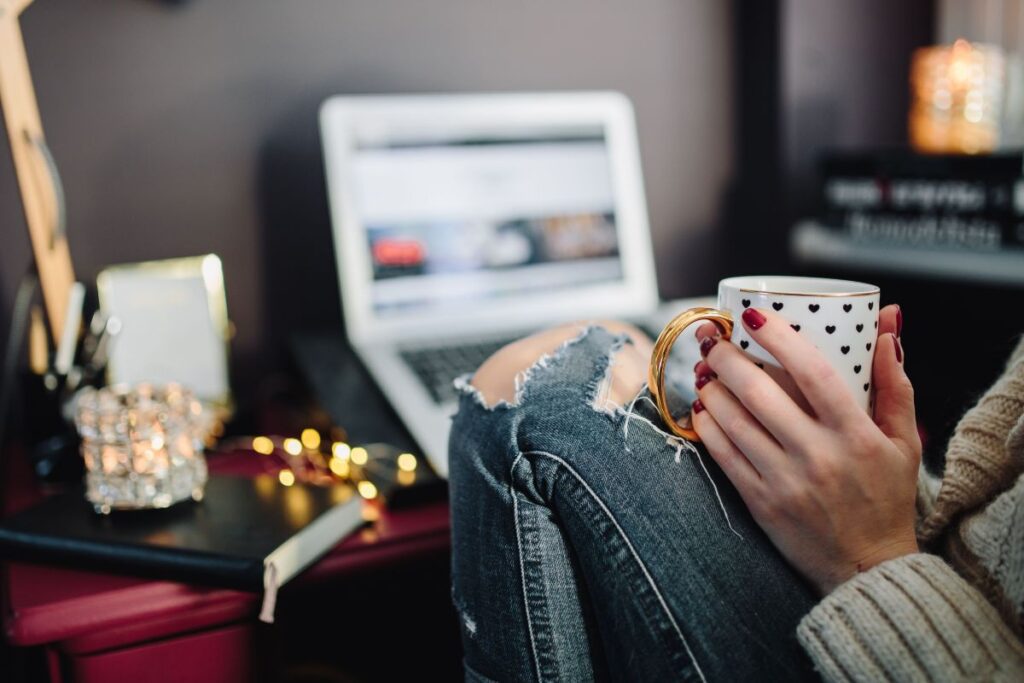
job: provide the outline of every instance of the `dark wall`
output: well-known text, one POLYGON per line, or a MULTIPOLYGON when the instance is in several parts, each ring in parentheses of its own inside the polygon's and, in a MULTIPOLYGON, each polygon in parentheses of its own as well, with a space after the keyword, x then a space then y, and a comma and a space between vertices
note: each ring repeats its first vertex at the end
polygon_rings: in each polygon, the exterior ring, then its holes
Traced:
POLYGON ((936 42, 934 0, 861 0, 853 1, 787 0, 781 4, 780 51, 781 63, 780 102, 785 114, 780 129, 790 217, 805 216, 813 205, 817 156, 822 149, 907 145, 907 114, 909 107, 909 71, 913 49, 936 42))
MULTIPOLYGON (((337 298, 331 266, 315 116, 318 102, 334 93, 608 88, 622 90, 634 100, 662 290, 667 295, 694 294, 712 289, 698 263, 686 258, 713 227, 731 160, 730 24, 728 3, 670 0, 578 0, 507 2, 484 0, 302 0, 197 0, 172 4, 149 0, 41 0, 25 12, 23 26, 44 125, 66 185, 72 255, 80 278, 89 283, 106 264, 214 252, 224 258, 230 313, 238 328, 234 351, 243 365, 266 358, 268 342, 295 320, 279 304, 301 298, 309 314, 337 321, 337 298)), ((0 308, 6 323, 15 284, 30 255, 5 139, 0 157, 0 308)))
POLYGON ((906 145, 906 114, 909 101, 908 77, 911 54, 916 47, 934 42, 934 0, 736 0, 732 16, 735 50, 733 82, 736 111, 734 135, 735 171, 722 211, 723 232, 718 243, 724 273, 794 270, 788 254, 788 234, 795 221, 814 215, 817 159, 825 149, 906 145))

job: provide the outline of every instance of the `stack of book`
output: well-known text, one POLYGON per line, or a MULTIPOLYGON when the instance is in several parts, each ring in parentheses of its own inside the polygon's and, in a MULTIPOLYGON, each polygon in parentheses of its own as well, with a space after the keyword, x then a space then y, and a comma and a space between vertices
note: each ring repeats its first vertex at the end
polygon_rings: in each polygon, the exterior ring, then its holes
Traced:
POLYGON ((827 231, 863 245, 985 252, 1014 252, 1024 249, 1024 153, 1017 152, 975 156, 925 156, 906 151, 830 153, 821 162, 822 183, 820 223, 827 231))

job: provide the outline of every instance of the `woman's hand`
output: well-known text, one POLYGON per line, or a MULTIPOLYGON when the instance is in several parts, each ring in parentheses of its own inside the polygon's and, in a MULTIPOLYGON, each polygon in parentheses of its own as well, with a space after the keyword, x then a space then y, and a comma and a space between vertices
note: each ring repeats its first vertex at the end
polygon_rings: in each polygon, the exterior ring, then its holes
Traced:
POLYGON ((706 447, 740 493, 757 522, 792 565, 826 594, 849 578, 882 562, 918 551, 914 529, 916 484, 921 448, 915 420, 912 386, 903 370, 898 307, 890 305, 880 312, 879 334, 874 359, 875 415, 874 420, 858 405, 843 380, 816 348, 774 312, 747 308, 742 317, 748 333, 783 365, 807 400, 814 414, 808 414, 780 386, 731 343, 714 343, 718 328, 708 323, 698 331, 705 360, 697 366, 699 400, 694 404, 693 423, 706 447))

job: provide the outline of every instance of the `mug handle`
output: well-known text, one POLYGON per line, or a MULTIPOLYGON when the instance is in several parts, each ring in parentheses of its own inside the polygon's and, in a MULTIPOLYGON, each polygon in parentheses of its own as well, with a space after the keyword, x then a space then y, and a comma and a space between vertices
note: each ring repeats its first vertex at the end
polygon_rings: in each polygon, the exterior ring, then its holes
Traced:
POLYGON ((718 309, 706 307, 699 307, 686 310, 674 317, 665 327, 659 335, 654 347, 648 373, 648 386, 661 417, 673 434, 691 441, 699 442, 700 439, 695 430, 680 426, 670 413, 667 402, 665 384, 665 372, 670 352, 677 339, 686 328, 698 321, 709 320, 718 324, 723 330, 723 339, 730 339, 733 329, 733 319, 729 313, 718 309))

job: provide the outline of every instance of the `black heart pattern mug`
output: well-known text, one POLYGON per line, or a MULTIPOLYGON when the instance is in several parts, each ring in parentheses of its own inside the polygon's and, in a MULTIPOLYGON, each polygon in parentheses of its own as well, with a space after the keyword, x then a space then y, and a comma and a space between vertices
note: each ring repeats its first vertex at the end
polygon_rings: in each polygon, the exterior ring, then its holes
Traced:
POLYGON ((724 338, 735 344, 803 406, 808 407, 795 383, 774 357, 754 341, 742 326, 734 328, 733 319, 749 307, 773 310, 821 351, 838 372, 845 385, 836 390, 848 390, 866 411, 872 407, 871 383, 874 345, 877 334, 880 294, 879 287, 865 283, 835 279, 780 276, 741 276, 724 279, 719 283, 717 308, 691 308, 681 313, 668 323, 657 339, 648 373, 649 389, 663 419, 673 433, 689 440, 700 441, 693 428, 679 424, 669 411, 665 387, 665 373, 671 349, 682 332, 697 321, 713 321, 720 327, 724 338))

